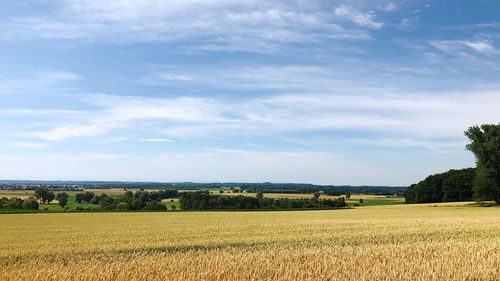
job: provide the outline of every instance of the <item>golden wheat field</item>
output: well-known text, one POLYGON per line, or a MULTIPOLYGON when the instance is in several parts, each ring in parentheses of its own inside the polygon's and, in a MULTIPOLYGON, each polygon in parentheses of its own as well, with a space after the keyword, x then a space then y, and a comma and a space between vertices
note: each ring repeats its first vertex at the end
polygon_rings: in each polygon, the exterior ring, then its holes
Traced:
POLYGON ((500 207, 485 208, 461 206, 454 204, 435 205, 408 205, 365 207, 355 209, 326 211, 248 212, 181 212, 159 213, 72 213, 0 215, 0 280, 500 280, 500 207))

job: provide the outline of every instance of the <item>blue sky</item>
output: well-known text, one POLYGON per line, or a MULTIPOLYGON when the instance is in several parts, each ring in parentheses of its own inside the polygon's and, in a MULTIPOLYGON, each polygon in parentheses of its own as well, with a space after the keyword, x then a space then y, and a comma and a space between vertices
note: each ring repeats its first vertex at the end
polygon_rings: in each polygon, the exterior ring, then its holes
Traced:
POLYGON ((473 166, 474 158, 464 147, 467 141, 462 133, 469 125, 500 122, 500 1, 358 1, 160 0, 21 0, 2 2, 0 13, 0 179, 99 180, 301 182, 332 184, 408 185, 432 173, 473 166))

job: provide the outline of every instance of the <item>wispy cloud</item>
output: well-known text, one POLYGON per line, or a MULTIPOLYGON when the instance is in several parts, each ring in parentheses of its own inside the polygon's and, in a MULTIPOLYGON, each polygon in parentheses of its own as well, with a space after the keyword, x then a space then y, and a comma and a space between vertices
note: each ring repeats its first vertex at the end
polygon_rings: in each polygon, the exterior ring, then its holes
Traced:
POLYGON ((459 55, 468 54, 467 52, 472 50, 478 53, 485 54, 493 54, 497 52, 491 41, 487 40, 477 40, 473 41, 465 40, 442 40, 440 41, 430 41, 429 43, 434 47, 440 50, 449 54, 455 55, 459 55))
POLYGON ((165 138, 144 138, 139 140, 142 142, 153 143, 168 143, 173 142, 173 140, 165 138))
POLYGON ((456 153, 463 154, 465 150, 466 140, 460 137, 442 139, 438 138, 432 138, 432 136, 428 138, 390 137, 377 137, 371 138, 349 137, 334 137, 326 139, 308 138, 310 139, 286 139, 284 140, 303 145, 307 147, 313 147, 329 151, 339 151, 341 147, 352 146, 378 148, 383 147, 381 148, 395 149, 400 148, 407 149, 411 148, 412 149, 419 148, 440 154, 443 153, 456 153))
POLYGON ((81 114, 85 114, 86 112, 82 110, 77 110, 55 109, 37 109, 17 108, 10 108, 6 109, 2 109, 0 112, 0 115, 8 115, 17 116, 15 115, 24 116, 32 116, 57 115, 71 115, 75 116, 81 114))
POLYGON ((387 4, 381 8, 384 11, 389 12, 393 12, 397 10, 398 9, 398 5, 396 3, 392 3, 392 2, 387 4))
POLYGON ((23 77, 2 77, 0 74, 0 94, 6 94, 11 93, 24 94, 36 92, 36 91, 41 92, 49 90, 54 90, 63 88, 67 83, 79 81, 84 78, 71 72, 63 71, 47 71, 45 72, 38 72, 27 75, 23 77))
MULTIPOLYGON (((383 92, 393 92, 403 88, 407 91, 418 87, 424 83, 429 86, 437 83, 433 78, 448 69, 437 69, 433 66, 420 66, 404 65, 398 66, 381 62, 372 62, 365 60, 358 60, 352 59, 345 61, 338 59, 335 66, 320 64, 285 65, 257 64, 230 65, 223 67, 217 67, 200 65, 192 66, 161 66, 152 67, 150 73, 136 80, 139 85, 177 87, 201 87, 210 89, 267 93, 289 92, 300 93, 336 93, 341 94, 350 93, 354 94, 367 91, 372 91, 376 88, 383 92), (415 76, 426 81, 415 82, 415 76), (386 83, 387 79, 391 79, 391 83, 386 83)), ((453 81, 452 85, 459 85, 461 81, 453 81)), ((469 87, 473 86, 473 83, 469 83, 469 87)))
POLYGON ((116 136, 112 136, 114 137, 98 138, 93 140, 95 143, 100 144, 114 144, 122 142, 129 140, 129 138, 128 137, 116 136))
MULTIPOLYGON (((369 36, 365 31, 341 26, 330 13, 318 8, 320 5, 314 1, 307 5, 294 1, 266 1, 248 0, 235 2, 222 0, 212 1, 193 0, 185 1, 170 1, 166 0, 156 1, 107 1, 93 0, 89 1, 71 0, 57 1, 58 9, 44 17, 34 17, 14 18, 0 23, 1 38, 13 40, 34 38, 55 39, 82 39, 88 41, 110 41, 115 43, 180 41, 206 50, 225 48, 257 52, 264 51, 274 44, 297 43, 315 43, 333 38, 340 39, 365 39, 369 36)), ((372 15, 359 13, 354 15, 355 21, 363 26, 371 28, 380 28, 380 24, 374 21, 372 15)))
POLYGON ((339 82, 340 79, 336 79, 333 71, 320 66, 296 65, 281 66, 265 65, 260 65, 250 66, 246 66, 221 68, 201 67, 195 67, 179 69, 174 68, 168 69, 159 69, 140 79, 139 83, 147 85, 173 85, 173 83, 186 84, 201 84, 219 88, 241 89, 244 90, 265 89, 278 90, 306 89, 330 87, 334 84, 339 82))
POLYGON ((90 122, 86 124, 73 124, 61 126, 55 128, 48 131, 43 131, 37 132, 30 134, 44 140, 49 141, 60 141, 73 138, 92 137, 103 135, 110 131, 119 127, 121 123, 120 120, 105 119, 101 120, 97 119, 92 119, 94 120, 89 120, 90 122))
POLYGON ((242 100, 235 100, 228 98, 181 97, 173 98, 156 98, 105 96, 89 98, 86 102, 102 109, 88 115, 87 119, 65 125, 57 126, 49 130, 36 132, 30 134, 46 141, 62 141, 74 138, 88 138, 105 135, 117 130, 140 128, 154 133, 160 132, 169 138, 177 138, 224 135, 283 133, 342 130, 346 129, 396 133, 411 137, 421 136, 448 137, 462 136, 464 129, 469 125, 480 123, 497 122, 497 116, 494 109, 500 105, 500 95, 496 92, 484 92, 482 93, 452 94, 436 96, 430 95, 410 95, 384 94, 344 95, 314 94, 278 95, 270 97, 255 97, 242 100))
MULTIPOLYGON (((339 5, 341 6, 336 7, 334 11, 335 15, 345 19, 351 21, 360 26, 369 28, 374 29, 379 29, 383 27, 384 23, 376 20, 376 16, 373 12, 368 12, 368 13, 357 10, 352 7, 344 5, 339 5)), ((391 7, 393 6, 388 6, 391 7)))
POLYGON ((5 143, 6 145, 14 147, 25 148, 41 148, 46 147, 50 144, 46 143, 37 142, 19 141, 15 141, 17 142, 9 142, 5 143))

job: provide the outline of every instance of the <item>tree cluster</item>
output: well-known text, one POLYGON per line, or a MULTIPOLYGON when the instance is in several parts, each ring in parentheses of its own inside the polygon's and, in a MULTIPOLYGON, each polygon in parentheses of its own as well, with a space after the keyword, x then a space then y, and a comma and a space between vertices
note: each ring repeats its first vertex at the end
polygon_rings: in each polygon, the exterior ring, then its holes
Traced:
POLYGON ((99 202, 101 209, 106 210, 163 210, 167 210, 166 206, 160 203, 162 199, 174 198, 177 194, 177 190, 161 190, 163 191, 156 192, 138 191, 134 193, 130 191, 125 192, 123 196, 119 197, 113 197, 103 194, 99 196, 99 202))
POLYGON ((20 198, 10 198, 2 197, 4 198, 0 198, 0 209, 25 209, 38 210, 39 208, 39 204, 37 200, 33 198, 24 199, 24 200, 20 198))
POLYGON ((262 192, 257 192, 256 197, 241 196, 228 196, 212 195, 207 191, 203 191, 199 192, 183 192, 180 200, 181 208, 184 210, 218 210, 229 209, 233 210, 240 209, 293 209, 316 208, 339 208, 346 207, 345 199, 327 200, 320 200, 318 195, 311 199, 294 199, 284 198, 280 199, 268 198, 264 198, 262 192))
POLYGON ((348 193, 355 194, 393 195, 402 195, 407 187, 374 186, 335 186, 325 185, 327 186, 308 184, 268 183, 253 184, 248 183, 246 184, 240 184, 240 189, 247 191, 245 192, 253 193, 259 190, 263 191, 265 193, 304 194, 312 194, 316 192, 322 192, 327 195, 338 196, 344 195, 348 193))
POLYGON ((90 204, 99 204, 99 201, 95 201, 94 198, 96 198, 95 197, 94 193, 86 191, 86 192, 81 193, 77 193, 75 196, 75 201, 80 204, 83 202, 90 204), (94 202, 92 201, 94 200, 94 202))
POLYGON ((55 198, 55 196, 53 192, 45 188, 39 188, 35 189, 35 196, 41 203, 46 204, 50 204, 55 198))
POLYGON ((405 193, 405 203, 425 203, 475 200, 484 203, 484 201, 494 201, 500 205, 500 123, 498 124, 484 124, 480 126, 471 126, 465 133, 471 142, 465 147, 472 152, 476 159, 476 169, 451 170, 445 173, 433 175, 418 183, 410 186, 405 193))
POLYGON ((66 192, 61 192, 56 195, 56 199, 58 200, 58 205, 62 207, 63 208, 67 205, 69 196, 66 192))
POLYGON ((405 203, 409 204, 414 203, 425 203, 448 202, 465 201, 472 200, 473 194, 472 190, 475 176, 475 168, 467 168, 469 169, 451 170, 447 172, 429 176, 424 180, 410 186, 405 193, 405 203))

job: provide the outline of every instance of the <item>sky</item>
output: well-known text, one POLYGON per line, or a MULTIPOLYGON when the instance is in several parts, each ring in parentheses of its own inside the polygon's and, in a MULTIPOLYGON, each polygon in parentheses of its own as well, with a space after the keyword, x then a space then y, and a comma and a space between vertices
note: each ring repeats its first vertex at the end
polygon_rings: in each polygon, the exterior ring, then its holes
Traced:
POLYGON ((14 1, 0 0, 0 179, 237 182, 286 182, 343 185, 409 185, 433 173, 474 166, 474 157, 465 148, 467 141, 463 133, 470 125, 500 122, 500 2, 483 0, 465 1, 412 1, 359 0, 343 1, 307 0, 266 1, 256 0, 22 0, 14 1))

